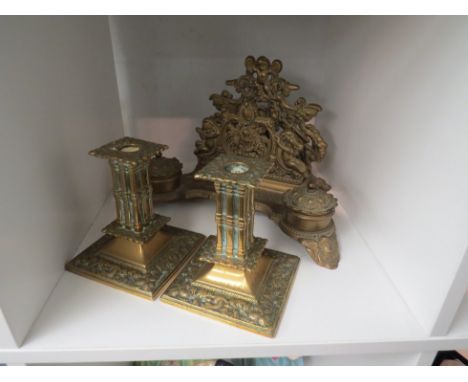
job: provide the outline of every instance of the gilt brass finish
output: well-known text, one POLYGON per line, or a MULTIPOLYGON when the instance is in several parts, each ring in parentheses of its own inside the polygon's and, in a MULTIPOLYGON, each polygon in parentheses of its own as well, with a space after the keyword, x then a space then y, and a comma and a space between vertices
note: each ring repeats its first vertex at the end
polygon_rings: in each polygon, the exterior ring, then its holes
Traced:
POLYGON ((335 269, 338 265, 339 259, 335 229, 334 223, 332 219, 337 203, 337 199, 324 190, 315 182, 311 181, 288 191, 284 194, 283 199, 286 210, 280 221, 280 227, 284 232, 300 241, 306 248, 309 254, 315 262, 329 269, 335 269))
POLYGON ((152 187, 149 181, 149 162, 154 157, 160 157, 162 152, 167 146, 131 138, 125 137, 90 152, 91 155, 109 160, 113 181, 113 191, 116 207, 116 220, 102 229, 105 235, 65 265, 66 269, 74 273, 151 300, 157 297, 173 279, 192 254, 203 242, 204 235, 166 225, 170 218, 153 213, 152 187))
POLYGON ((264 160, 221 154, 197 172, 195 178, 215 183, 217 236, 209 236, 185 268, 161 297, 162 301, 205 316, 263 335, 271 337, 275 336, 294 278, 299 261, 297 257, 265 248, 266 239, 253 237, 254 209, 254 189, 272 166, 270 162, 264 160))
POLYGON ((279 76, 283 65, 278 59, 272 62, 263 56, 256 59, 249 55, 245 60, 246 73, 236 79, 227 81, 226 84, 233 87, 241 95, 236 99, 230 92, 225 90, 219 94, 213 94, 210 98, 218 112, 204 119, 201 128, 196 128, 201 138, 196 143, 195 155, 197 155, 199 168, 221 153, 233 154, 245 157, 267 159, 273 166, 265 178, 295 185, 299 185, 311 174, 310 167, 311 162, 321 160, 326 154, 327 145, 314 125, 308 122, 322 110, 320 105, 307 103, 305 99, 301 97, 291 106, 286 99, 292 91, 298 90, 299 86, 291 83, 279 76))
POLYGON ((175 158, 158 157, 153 159, 151 163, 150 172, 151 182, 153 189, 153 193, 159 194, 162 193, 167 193, 175 190, 180 184, 182 173, 182 164, 175 158))
MULTIPOLYGON (((291 83, 280 76, 283 65, 279 60, 271 60, 263 56, 256 58, 249 56, 245 59, 245 73, 236 79, 227 81, 227 85, 232 86, 240 96, 236 97, 226 89, 219 94, 213 94, 210 98, 217 112, 203 120, 202 126, 196 129, 200 137, 195 144, 195 153, 198 159, 197 170, 204 166, 220 154, 235 155, 244 158, 268 160, 272 167, 258 185, 255 195, 255 208, 265 213, 278 224, 283 220, 282 228, 288 235, 302 243, 317 264, 329 268, 334 268, 338 265, 339 255, 334 223, 327 224, 327 229, 323 227, 327 219, 331 221, 334 210, 330 211, 328 218, 321 215, 316 216, 307 211, 294 211, 298 215, 294 221, 293 212, 284 200, 284 194, 303 185, 313 184, 325 193, 331 188, 324 180, 314 176, 311 171, 311 162, 322 160, 326 154, 327 144, 318 130, 311 121, 322 109, 320 105, 308 102, 301 96, 291 105, 287 99, 293 91, 299 90, 299 86, 291 83), (317 254, 317 244, 323 236, 327 249, 317 254), (310 223, 314 218, 317 224, 310 223)), ((214 198, 215 189, 211 183, 194 179, 192 173, 182 176, 180 187, 168 193, 154 195, 155 201, 168 201, 195 198, 214 198)), ((152 161, 152 166, 156 166, 156 162, 152 161)))

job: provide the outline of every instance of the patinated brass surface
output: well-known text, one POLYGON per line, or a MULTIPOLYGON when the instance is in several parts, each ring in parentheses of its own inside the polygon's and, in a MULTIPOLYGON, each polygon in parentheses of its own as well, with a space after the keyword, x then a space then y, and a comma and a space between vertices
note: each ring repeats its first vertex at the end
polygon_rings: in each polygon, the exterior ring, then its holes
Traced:
POLYGON ((263 335, 273 337, 277 330, 299 262, 298 257, 266 249, 266 239, 253 237, 254 212, 254 189, 272 166, 269 161, 222 154, 215 158, 195 174, 195 178, 213 182, 216 193, 216 212, 217 236, 209 236, 186 267, 160 299, 168 303, 230 324, 263 335))
MULTIPOLYGON (((307 223, 301 217, 295 220, 300 224, 296 226, 283 197, 285 193, 303 185, 313 184, 325 193, 330 190, 330 186, 322 179, 315 177, 311 171, 311 162, 322 160, 326 154, 327 144, 311 120, 323 109, 317 104, 309 103, 301 96, 291 104, 287 99, 292 92, 298 90, 299 86, 291 83, 280 76, 283 66, 280 60, 271 61, 264 56, 256 58, 249 56, 245 59, 245 73, 236 79, 227 81, 226 84, 233 87, 239 95, 235 96, 226 89, 219 94, 213 94, 210 98, 217 112, 203 120, 201 127, 196 129, 200 137, 196 142, 195 154, 198 160, 197 171, 221 154, 234 155, 255 160, 260 159, 271 162, 271 168, 258 185, 255 194, 255 208, 265 213, 278 224, 286 218, 290 225, 282 224, 286 233, 303 244, 311 256, 319 265, 329 268, 336 268, 339 260, 339 251, 333 224, 327 224, 335 210, 331 211, 329 216, 320 215, 315 217, 317 225, 307 223), (326 237, 327 249, 318 254, 316 249, 318 242, 310 237, 317 238, 326 237), (323 226, 328 226, 328 230, 322 231, 323 226), (331 229, 333 233, 328 235, 331 229)), ((170 192, 154 195, 155 201, 172 201, 180 199, 201 198, 214 198, 214 186, 207 181, 195 180, 192 173, 181 177, 180 186, 170 192)), ((310 220, 315 216, 305 211, 302 215, 310 220)), ((157 166, 155 160, 151 166, 157 166)))
POLYGON ((337 203, 337 199, 324 190, 319 183, 311 181, 286 192, 283 197, 283 201, 286 208, 285 212, 281 217, 279 225, 282 230, 289 235, 297 239, 305 246, 308 253, 316 263, 330 269, 334 269, 338 266, 339 260, 339 254, 338 250, 334 223, 332 219, 337 203))
POLYGON ((279 76, 283 66, 280 60, 271 61, 263 56, 256 59, 250 56, 245 59, 245 74, 236 79, 227 81, 226 84, 232 86, 240 95, 237 99, 230 92, 225 90, 219 94, 213 94, 210 98, 218 112, 204 119, 201 128, 196 128, 201 138, 196 143, 195 153, 199 160, 200 167, 221 153, 233 154, 253 158, 262 158, 272 162, 272 168, 265 178, 293 184, 301 184, 310 174, 310 165, 312 161, 322 160, 326 153, 327 145, 314 125, 308 122, 323 109, 317 104, 308 103, 301 96, 291 106, 286 99, 291 92, 300 88, 279 76))
POLYGON ((154 157, 160 157, 161 153, 167 146, 144 141, 133 138, 125 137, 91 151, 90 154, 109 160, 113 181, 113 192, 116 205, 117 219, 103 228, 104 236, 65 265, 66 269, 80 275, 126 291, 147 299, 154 299, 166 288, 204 239, 204 235, 166 225, 170 218, 153 213, 152 187, 149 181, 149 162, 154 157))
POLYGON ((126 259, 122 261, 113 254, 109 256, 103 249, 116 238, 109 235, 105 235, 65 265, 67 270, 77 274, 149 300, 154 300, 167 287, 177 274, 180 269, 203 241, 204 235, 167 225, 160 231, 170 238, 149 264, 142 266, 138 263, 134 265, 126 259))
POLYGON ((198 285, 192 282, 200 272, 203 272, 207 264, 196 259, 191 261, 161 297, 162 301, 198 314, 268 337, 274 337, 280 322, 282 312, 285 307, 290 289, 293 282, 299 259, 277 251, 266 249, 263 255, 269 263, 269 268, 260 290, 256 293, 259 297, 254 301, 241 295, 234 295, 227 290, 222 291, 218 288, 207 288, 198 283, 198 285))
POLYGON ((179 187, 181 179, 182 173, 182 164, 175 158, 170 158, 161 157, 152 159, 150 170, 150 175, 153 192, 158 194, 163 193, 167 193, 175 190, 179 187))

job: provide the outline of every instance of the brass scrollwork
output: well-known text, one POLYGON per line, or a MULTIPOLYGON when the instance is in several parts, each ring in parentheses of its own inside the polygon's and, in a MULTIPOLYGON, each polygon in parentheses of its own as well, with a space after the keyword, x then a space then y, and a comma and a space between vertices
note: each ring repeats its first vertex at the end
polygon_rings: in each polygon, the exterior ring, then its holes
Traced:
POLYGON ((320 161, 326 154, 327 144, 311 121, 322 109, 320 105, 308 102, 301 96, 291 106, 286 99, 294 91, 300 87, 279 76, 283 66, 280 60, 271 61, 263 56, 256 59, 249 55, 245 60, 246 73, 236 79, 228 80, 226 84, 233 87, 239 95, 237 98, 227 90, 212 95, 210 99, 218 112, 204 119, 201 127, 196 129, 200 137, 196 144, 195 154, 198 158, 198 168, 202 167, 219 154, 224 153, 256 158, 263 158, 274 162, 272 169, 266 178, 284 181, 294 184, 300 184, 311 175, 310 164, 314 161, 320 161))

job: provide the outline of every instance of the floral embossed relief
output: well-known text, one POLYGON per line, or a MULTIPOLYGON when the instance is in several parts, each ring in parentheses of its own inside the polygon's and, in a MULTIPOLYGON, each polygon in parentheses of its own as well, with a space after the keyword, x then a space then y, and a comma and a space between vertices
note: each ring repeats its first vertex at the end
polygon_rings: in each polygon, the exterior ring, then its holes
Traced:
POLYGON ((155 257, 153 262, 147 271, 141 271, 113 261, 101 253, 101 248, 109 241, 114 238, 109 235, 105 235, 69 262, 66 267, 69 271, 81 274, 92 276, 94 279, 101 280, 118 287, 122 287, 128 290, 132 290, 137 293, 151 297, 156 290, 170 277, 176 266, 188 256, 199 241, 203 240, 203 235, 189 231, 166 225, 163 229, 166 233, 172 236, 164 252, 155 257))
POLYGON ((322 109, 319 105, 306 102, 301 96, 291 106, 286 99, 292 91, 298 90, 299 86, 290 83, 279 75, 282 69, 282 63, 278 60, 270 61, 265 57, 255 58, 249 55, 245 60, 246 73, 237 79, 226 81, 227 85, 232 86, 239 95, 236 99, 227 89, 219 94, 213 94, 210 98, 218 112, 204 119, 201 127, 196 129, 201 138, 196 143, 195 153, 199 159, 198 167, 202 166, 221 153, 225 153, 254 158, 262 158, 275 162, 267 178, 298 184, 310 175, 310 165, 312 161, 319 161, 325 156, 327 145, 314 125, 309 122, 322 109))
POLYGON ((299 262, 299 258, 281 253, 277 251, 266 249, 264 255, 272 258, 271 270, 264 281, 258 302, 249 301, 226 294, 221 290, 214 291, 193 285, 191 281, 194 280, 206 263, 195 257, 174 281, 163 296, 161 300, 177 305, 185 306, 191 310, 204 312, 236 325, 236 322, 241 321, 253 331, 270 333, 276 325, 279 319, 291 285, 292 280, 299 262))

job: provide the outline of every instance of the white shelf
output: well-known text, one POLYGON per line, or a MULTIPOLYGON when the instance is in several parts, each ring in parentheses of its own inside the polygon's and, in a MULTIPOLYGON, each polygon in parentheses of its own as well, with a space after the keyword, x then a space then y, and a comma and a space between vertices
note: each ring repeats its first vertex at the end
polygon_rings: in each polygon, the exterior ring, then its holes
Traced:
MULTIPOLYGON (((269 238, 269 247, 301 256, 301 262, 286 310, 276 338, 269 339, 163 304, 158 300, 150 302, 69 273, 65 272, 47 302, 21 348, 0 351, 0 362, 85 362, 223 357, 227 358, 284 355, 315 355, 410 351, 419 351, 420 343, 426 340, 422 329, 398 294, 390 281, 353 227, 344 210, 338 208, 335 220, 337 227, 342 259, 338 269, 332 271, 320 268, 307 256, 303 247, 282 233, 276 225, 263 215, 256 214, 256 235, 269 238)), ((157 206, 158 213, 173 217, 171 224, 208 234, 215 233, 214 206, 211 201, 198 201, 157 206)), ((100 236, 100 229, 114 218, 113 201, 110 197, 80 247, 80 251, 100 236)))

